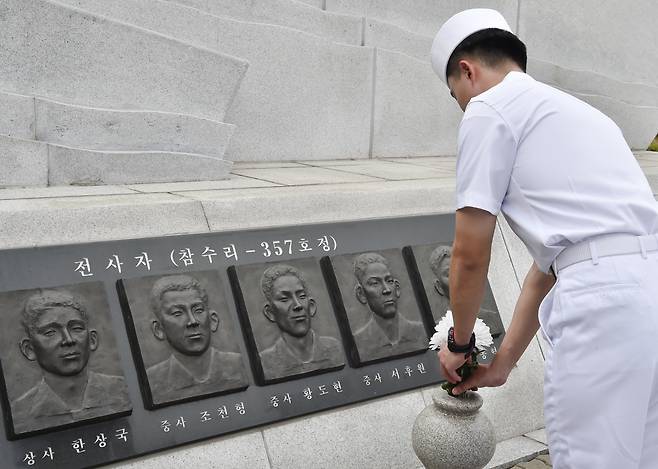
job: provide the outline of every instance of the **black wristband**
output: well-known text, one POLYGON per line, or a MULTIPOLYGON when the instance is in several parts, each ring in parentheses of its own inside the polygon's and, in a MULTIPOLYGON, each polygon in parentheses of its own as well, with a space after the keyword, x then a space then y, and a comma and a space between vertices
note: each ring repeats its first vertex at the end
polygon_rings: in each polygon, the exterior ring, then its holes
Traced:
POLYGON ((450 352, 457 353, 463 353, 467 359, 475 348, 475 335, 476 334, 472 333, 469 343, 465 345, 460 345, 456 344, 454 337, 454 327, 451 327, 448 332, 448 336, 447 345, 450 352))

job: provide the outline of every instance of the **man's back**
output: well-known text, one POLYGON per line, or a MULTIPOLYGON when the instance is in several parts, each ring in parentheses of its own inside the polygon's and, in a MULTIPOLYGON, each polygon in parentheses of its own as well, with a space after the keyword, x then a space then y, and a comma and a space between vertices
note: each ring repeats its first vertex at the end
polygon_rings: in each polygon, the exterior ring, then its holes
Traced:
POLYGON ((458 192, 471 191, 467 197, 483 197, 489 200, 490 211, 502 210, 515 232, 523 239, 539 266, 544 272, 564 247, 594 236, 612 233, 649 234, 658 231, 658 207, 645 177, 615 123, 593 107, 567 94, 541 83, 520 72, 510 72, 501 83, 471 99, 460 127, 460 157, 458 161, 458 192), (468 179, 466 188, 459 189, 460 182, 468 179), (491 161, 483 152, 493 152, 491 161), (471 194, 480 190, 475 183, 481 186, 482 194, 471 194))

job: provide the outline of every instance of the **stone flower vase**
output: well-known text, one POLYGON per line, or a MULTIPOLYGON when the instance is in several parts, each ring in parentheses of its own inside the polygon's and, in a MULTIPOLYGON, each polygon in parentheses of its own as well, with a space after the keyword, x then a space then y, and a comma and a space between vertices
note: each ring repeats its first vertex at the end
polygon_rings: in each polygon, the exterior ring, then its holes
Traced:
POLYGON ((438 388, 433 395, 433 403, 427 406, 416 418, 412 432, 412 442, 415 453, 427 469, 482 469, 493 457, 496 445, 495 431, 491 422, 485 414, 479 411, 483 403, 483 399, 477 392, 469 391, 463 396, 458 398, 450 396, 445 390, 438 388))

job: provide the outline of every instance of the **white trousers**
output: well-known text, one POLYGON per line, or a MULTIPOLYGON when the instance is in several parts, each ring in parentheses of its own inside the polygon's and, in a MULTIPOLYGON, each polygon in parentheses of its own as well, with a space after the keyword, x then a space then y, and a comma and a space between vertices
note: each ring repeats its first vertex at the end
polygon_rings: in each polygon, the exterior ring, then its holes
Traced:
POLYGON ((590 260, 567 267, 558 273, 558 281, 541 304, 539 313, 542 332, 549 346, 546 352, 544 394, 545 418, 553 469, 658 469, 658 252, 653 251, 645 259, 640 253, 600 258, 597 265, 590 260))

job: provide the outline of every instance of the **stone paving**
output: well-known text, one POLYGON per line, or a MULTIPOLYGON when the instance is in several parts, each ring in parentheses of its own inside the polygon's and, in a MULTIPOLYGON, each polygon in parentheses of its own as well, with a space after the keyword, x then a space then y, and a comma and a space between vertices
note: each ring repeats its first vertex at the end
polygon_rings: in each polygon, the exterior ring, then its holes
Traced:
POLYGON ((545 454, 539 456, 533 460, 516 465, 511 469, 548 469, 553 467, 551 463, 549 454, 545 454))

